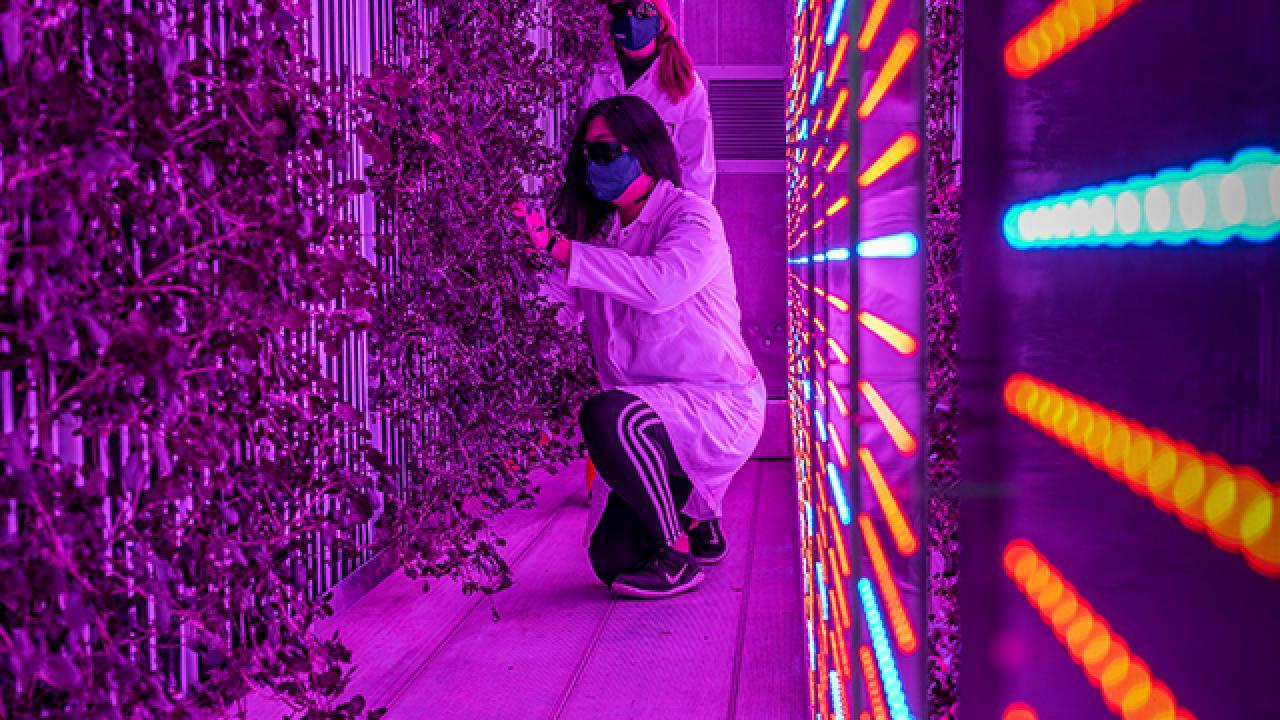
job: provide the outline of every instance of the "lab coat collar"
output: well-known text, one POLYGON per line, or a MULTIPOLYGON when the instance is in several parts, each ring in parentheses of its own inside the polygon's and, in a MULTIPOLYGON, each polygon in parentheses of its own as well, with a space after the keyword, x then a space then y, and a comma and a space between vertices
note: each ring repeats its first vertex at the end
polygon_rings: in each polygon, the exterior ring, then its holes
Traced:
MULTIPOLYGON (((665 179, 659 179, 652 193, 631 227, 641 224, 648 224, 655 221, 659 212, 667 200, 667 195, 674 187, 670 181, 665 179)), ((620 215, 615 211, 610 217, 605 234, 606 242, 612 245, 617 244, 617 237, 623 228, 621 224, 620 215)))
POLYGON ((635 92, 642 83, 652 83, 654 74, 661 61, 661 57, 657 58, 629 89, 625 83, 625 77, 616 55, 601 63, 607 75, 608 82, 616 95, 627 92, 635 92))

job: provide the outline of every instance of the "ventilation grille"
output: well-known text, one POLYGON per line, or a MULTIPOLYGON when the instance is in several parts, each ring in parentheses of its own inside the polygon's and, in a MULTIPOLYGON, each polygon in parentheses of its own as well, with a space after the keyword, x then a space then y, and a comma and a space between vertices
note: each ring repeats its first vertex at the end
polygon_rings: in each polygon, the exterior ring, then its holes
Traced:
POLYGON ((780 79, 747 80, 713 79, 707 84, 715 135, 715 149, 717 160, 782 160, 785 156, 785 102, 784 81, 780 79))

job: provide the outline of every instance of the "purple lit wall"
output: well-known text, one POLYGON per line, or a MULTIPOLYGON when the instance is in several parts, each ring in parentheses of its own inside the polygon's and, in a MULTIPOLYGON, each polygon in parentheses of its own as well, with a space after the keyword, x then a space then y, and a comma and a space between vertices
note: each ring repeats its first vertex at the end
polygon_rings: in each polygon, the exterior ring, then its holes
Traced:
POLYGON ((928 437, 925 417, 925 279, 923 243, 925 198, 923 2, 802 1, 793 6, 793 42, 788 96, 788 214, 791 405, 802 530, 811 703, 816 717, 906 720, 927 715, 927 483, 925 478, 928 437))
POLYGON ((1103 3, 994 0, 965 7, 963 291, 961 310, 962 609, 964 644, 960 718, 989 720, 1021 702, 1045 718, 1275 718, 1275 638, 1280 637, 1280 535, 1276 486, 1280 476, 1280 215, 1280 56, 1274 52, 1280 9, 1270 0, 1241 0, 1227 8, 1194 0, 1103 3))

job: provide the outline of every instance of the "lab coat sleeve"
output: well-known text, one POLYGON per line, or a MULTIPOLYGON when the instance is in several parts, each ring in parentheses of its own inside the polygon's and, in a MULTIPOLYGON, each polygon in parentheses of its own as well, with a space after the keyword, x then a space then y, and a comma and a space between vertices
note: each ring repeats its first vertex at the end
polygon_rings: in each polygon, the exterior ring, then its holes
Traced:
POLYGON ((699 77, 690 95, 683 101, 687 105, 684 122, 677 126, 674 140, 684 174, 684 187, 711 202, 716 178, 716 165, 713 126, 706 87, 699 77))
POLYGON ((575 242, 571 255, 568 276, 569 287, 600 292, 641 311, 656 314, 672 309, 707 285, 715 276, 730 264, 731 260, 721 221, 713 206, 700 204, 679 208, 669 222, 651 255, 635 257, 622 250, 575 242))

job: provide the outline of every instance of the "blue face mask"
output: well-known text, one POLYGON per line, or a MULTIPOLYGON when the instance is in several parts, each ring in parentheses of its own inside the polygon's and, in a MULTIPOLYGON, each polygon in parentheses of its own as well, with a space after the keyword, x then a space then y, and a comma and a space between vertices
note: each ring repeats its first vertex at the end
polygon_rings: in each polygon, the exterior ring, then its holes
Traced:
POLYGON ((661 27, 661 17, 656 15, 652 17, 641 19, 633 16, 615 17, 610 24, 610 30, 621 46, 629 50, 636 51, 648 46, 657 36, 661 27))
POLYGON ((618 199, 643 172, 638 160, 628 152, 623 152, 619 157, 605 164, 600 164, 592 160, 586 161, 586 179, 588 187, 594 196, 601 201, 612 203, 618 199))

